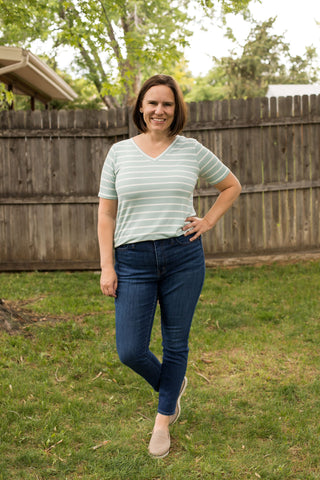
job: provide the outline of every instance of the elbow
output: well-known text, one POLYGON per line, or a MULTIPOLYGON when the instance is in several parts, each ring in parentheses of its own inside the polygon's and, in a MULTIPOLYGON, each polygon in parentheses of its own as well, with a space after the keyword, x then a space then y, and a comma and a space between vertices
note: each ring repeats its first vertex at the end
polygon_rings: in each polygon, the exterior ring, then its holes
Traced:
POLYGON ((242 191, 242 187, 239 181, 237 183, 237 196, 238 196, 240 195, 242 191))
POLYGON ((236 177, 234 179, 234 183, 233 188, 235 199, 238 198, 241 193, 242 189, 242 187, 240 183, 236 177))

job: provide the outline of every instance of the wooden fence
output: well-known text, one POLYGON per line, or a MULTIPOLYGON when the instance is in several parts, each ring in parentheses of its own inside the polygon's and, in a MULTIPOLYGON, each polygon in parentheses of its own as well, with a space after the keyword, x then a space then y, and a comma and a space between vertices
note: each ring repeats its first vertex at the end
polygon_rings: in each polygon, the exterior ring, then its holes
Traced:
MULTIPOLYGON (((136 134, 129 109, 125 108, 111 111, 70 111, 0 112, 0 270, 65 269, 86 269, 99 267, 99 256, 96 229, 99 180, 104 158, 111 144, 136 134)), ((252 254, 270 254, 277 252, 311 251, 320 247, 319 211, 320 190, 320 96, 275 98, 193 103, 189 105, 189 120, 183 134, 197 139, 217 154, 239 178, 244 188, 240 198, 215 228, 204 236, 204 245, 207 256, 230 257, 252 254)), ((205 213, 217 196, 215 189, 200 181, 195 194, 195 206, 200 216, 205 213)))

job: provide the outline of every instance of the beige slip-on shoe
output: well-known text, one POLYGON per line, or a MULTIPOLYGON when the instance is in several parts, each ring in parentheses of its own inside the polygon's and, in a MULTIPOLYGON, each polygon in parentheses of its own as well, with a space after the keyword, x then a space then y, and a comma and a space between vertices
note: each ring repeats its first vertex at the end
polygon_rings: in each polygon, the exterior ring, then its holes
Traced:
POLYGON ((148 449, 149 453, 152 457, 160 459, 165 457, 168 455, 170 448, 170 433, 165 430, 159 430, 154 431, 153 430, 148 449))
POLYGON ((172 415, 170 417, 169 425, 173 425, 176 422, 179 417, 181 412, 180 401, 181 398, 183 394, 184 393, 188 383, 187 378, 186 376, 185 376, 180 389, 179 395, 177 401, 175 413, 172 415))

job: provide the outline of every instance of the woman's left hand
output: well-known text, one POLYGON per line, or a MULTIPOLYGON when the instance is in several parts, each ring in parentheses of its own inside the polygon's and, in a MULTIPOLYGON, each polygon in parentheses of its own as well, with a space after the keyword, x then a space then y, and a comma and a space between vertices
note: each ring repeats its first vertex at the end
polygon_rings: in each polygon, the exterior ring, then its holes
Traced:
POLYGON ((197 239, 202 234, 208 231, 211 227, 209 224, 208 220, 205 218, 191 217, 187 217, 185 221, 190 222, 181 229, 184 231, 189 230, 185 233, 186 237, 188 235, 192 235, 192 236, 189 241, 193 241, 197 239))

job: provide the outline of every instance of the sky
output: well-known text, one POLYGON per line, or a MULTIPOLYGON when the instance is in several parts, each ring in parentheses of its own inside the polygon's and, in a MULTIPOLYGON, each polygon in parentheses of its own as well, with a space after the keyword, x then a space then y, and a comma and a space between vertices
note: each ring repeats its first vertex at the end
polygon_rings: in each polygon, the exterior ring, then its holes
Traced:
MULTIPOLYGON (((260 21, 266 20, 272 17, 277 17, 274 27, 274 34, 283 35, 285 40, 290 46, 290 53, 293 55, 303 55, 306 46, 313 46, 317 48, 319 57, 320 57, 320 0, 261 0, 261 4, 257 1, 252 1, 249 9, 255 20, 260 21), (319 25, 315 22, 318 21, 319 25)), ((207 32, 201 31, 200 27, 195 28, 194 34, 191 41, 192 46, 185 51, 186 58, 189 62, 189 68, 194 76, 202 75, 208 72, 212 66, 212 55, 220 58, 228 54, 233 45, 230 41, 224 38, 222 29, 211 20, 206 22, 207 32)), ((250 26, 242 20, 241 16, 227 15, 227 25, 232 29, 235 36, 242 44, 249 33, 250 26)))

